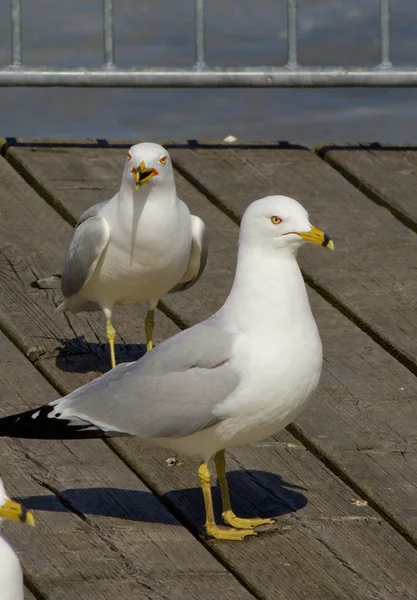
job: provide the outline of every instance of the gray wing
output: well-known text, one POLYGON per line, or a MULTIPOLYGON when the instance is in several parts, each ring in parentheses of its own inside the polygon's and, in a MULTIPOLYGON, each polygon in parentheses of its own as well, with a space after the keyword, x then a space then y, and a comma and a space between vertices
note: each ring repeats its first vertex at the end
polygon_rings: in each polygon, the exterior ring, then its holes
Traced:
POLYGON ((231 366, 230 359, 234 338, 211 322, 213 318, 167 340, 135 363, 121 364, 104 375, 53 404, 55 408, 51 416, 66 419, 81 420, 105 431, 108 435, 124 433, 143 438, 180 438, 209 427, 220 421, 215 408, 234 391, 239 382, 239 376, 231 366))
POLYGON ((78 226, 89 218, 97 216, 100 212, 110 200, 106 200, 95 204, 82 213, 77 222, 76 227, 78 227, 78 226))
MULTIPOLYGON (((62 288, 61 275, 57 274, 52 276, 44 278, 38 279, 36 282, 37 286, 42 289, 57 289, 62 288)), ((101 210, 110 200, 106 200, 96 204, 92 206, 82 213, 76 225, 76 229, 81 223, 92 217, 97 216, 101 210)))
POLYGON ((71 238, 70 243, 64 262, 61 279, 61 286, 63 294, 67 298, 78 293, 90 278, 110 238, 110 230, 107 221, 102 217, 96 216, 87 218, 76 227, 71 238))
POLYGON ((191 217, 192 235, 192 242, 188 267, 181 281, 167 293, 172 293, 184 290, 189 288, 196 283, 201 276, 205 268, 208 254, 208 240, 207 229, 204 223, 199 217, 192 215, 191 217))

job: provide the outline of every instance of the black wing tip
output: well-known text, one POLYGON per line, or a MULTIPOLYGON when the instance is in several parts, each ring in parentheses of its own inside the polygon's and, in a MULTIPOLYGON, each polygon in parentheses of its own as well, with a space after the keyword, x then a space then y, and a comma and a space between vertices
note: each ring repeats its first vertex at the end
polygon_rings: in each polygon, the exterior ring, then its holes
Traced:
POLYGON ((59 418, 59 412, 53 417, 48 416, 56 408, 51 405, 44 405, 44 406, 0 419, 0 437, 9 437, 33 439, 48 439, 52 440, 73 439, 81 439, 100 438, 105 437, 105 432, 95 427, 88 423, 82 424, 79 420, 76 425, 68 419, 59 418))

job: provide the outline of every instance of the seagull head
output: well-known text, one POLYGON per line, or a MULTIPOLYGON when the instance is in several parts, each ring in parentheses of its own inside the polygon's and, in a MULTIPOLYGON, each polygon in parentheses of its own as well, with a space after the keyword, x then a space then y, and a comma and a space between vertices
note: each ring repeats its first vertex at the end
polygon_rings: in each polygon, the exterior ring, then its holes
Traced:
POLYGON ((2 480, 0 479, 0 519, 7 519, 19 522, 25 524, 33 526, 35 523, 34 518, 31 512, 27 510, 19 503, 9 499, 6 494, 2 480))
POLYGON ((154 143, 141 143, 133 146, 129 149, 126 161, 125 172, 125 176, 130 178, 137 191, 145 184, 156 185, 173 185, 174 179, 172 165, 170 157, 166 149, 159 145, 154 143))
POLYGON ((286 248, 295 254, 302 244, 308 242, 334 250, 334 245, 329 235, 311 225, 308 214, 302 205, 294 199, 284 196, 277 195, 263 198, 250 204, 243 216, 241 226, 241 239, 253 243, 259 243, 276 248, 286 248))

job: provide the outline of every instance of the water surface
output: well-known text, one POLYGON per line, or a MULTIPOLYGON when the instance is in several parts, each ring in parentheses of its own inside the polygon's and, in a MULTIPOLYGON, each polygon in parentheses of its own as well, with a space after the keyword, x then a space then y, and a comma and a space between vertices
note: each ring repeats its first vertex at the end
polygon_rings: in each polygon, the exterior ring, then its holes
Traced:
MULTIPOLYGON (((114 139, 221 139, 230 133, 243 140, 291 140, 311 146, 322 141, 376 141, 397 143, 416 141, 416 89, 146 89, 0 88, 0 136, 57 137, 86 137, 114 139)), ((299 0, 299 59, 302 65, 373 65, 379 62, 379 1, 373 0, 299 0)), ((34 66, 74 67, 79 66, 98 67, 102 62, 101 0, 72 0, 64 3, 51 0, 23 1, 23 63, 34 66)), ((194 62, 193 15, 193 0, 114 0, 116 61, 119 67, 164 65, 187 66, 194 62)), ((283 65, 286 61, 286 2, 282 0, 208 0, 206 28, 207 62, 212 65, 283 65)), ((392 0, 392 61, 404 65, 417 65, 417 0, 392 0)), ((0 5, 0 66, 10 63, 9 3, 4 0, 0 5)))

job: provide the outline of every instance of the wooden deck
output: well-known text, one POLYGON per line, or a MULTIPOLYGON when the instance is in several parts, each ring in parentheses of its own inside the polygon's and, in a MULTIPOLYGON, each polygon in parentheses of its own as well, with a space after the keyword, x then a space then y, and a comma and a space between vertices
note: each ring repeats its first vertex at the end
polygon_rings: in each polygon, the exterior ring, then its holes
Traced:
MULTIPOLYGON (((229 451, 229 481, 238 513, 279 517, 259 536, 237 543, 211 541, 203 538, 203 505, 192 460, 175 469, 164 465, 169 453, 141 445, 135 440, 56 442, 0 439, 0 471, 10 493, 35 512, 37 529, 7 525, 8 533, 20 555, 27 583, 27 599, 72 600, 251 600, 415 600, 417 596, 417 448, 416 444, 417 388, 417 201, 417 146, 322 145, 314 152, 292 144, 259 143, 226 145, 221 143, 165 142, 173 159, 179 196, 209 225, 211 246, 207 268, 200 282, 189 291, 164 298, 156 317, 156 342, 211 315, 226 299, 234 272, 239 218, 250 201, 272 193, 283 193, 299 199, 310 212, 312 222, 334 235, 335 253, 303 248, 299 257, 324 345, 324 371, 315 402, 288 430, 259 444, 229 451)), ((37 279, 59 271, 75 219, 86 207, 112 195, 119 187, 122 165, 130 142, 1 139, 0 178, 0 415, 35 407, 68 392, 110 369, 101 315, 66 316, 52 312, 61 297, 58 291, 37 289, 31 285, 37 279)), ((118 361, 134 360, 144 352, 143 307, 118 308, 115 317, 118 361)))

